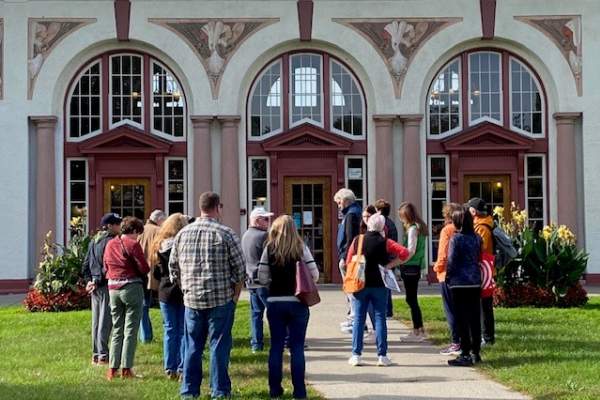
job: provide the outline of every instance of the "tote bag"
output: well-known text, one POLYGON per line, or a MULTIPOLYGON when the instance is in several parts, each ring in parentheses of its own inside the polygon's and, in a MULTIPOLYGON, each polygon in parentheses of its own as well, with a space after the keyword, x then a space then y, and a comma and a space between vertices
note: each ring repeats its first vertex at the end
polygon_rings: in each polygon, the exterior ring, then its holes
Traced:
POLYGON ((363 247, 364 235, 360 235, 358 238, 358 245, 357 254, 355 254, 350 262, 347 266, 347 270, 343 282, 343 291, 349 294, 358 292, 365 288, 365 277, 366 259, 362 253, 363 247))
POLYGON ((302 303, 310 307, 317 304, 321 301, 316 284, 314 282, 307 266, 303 261, 298 261, 296 264, 296 288, 295 295, 300 301, 302 303))
POLYGON ((481 278, 481 298, 487 298, 493 296, 496 286, 494 278, 494 266, 495 256, 491 254, 487 253, 482 253, 480 262, 481 278))

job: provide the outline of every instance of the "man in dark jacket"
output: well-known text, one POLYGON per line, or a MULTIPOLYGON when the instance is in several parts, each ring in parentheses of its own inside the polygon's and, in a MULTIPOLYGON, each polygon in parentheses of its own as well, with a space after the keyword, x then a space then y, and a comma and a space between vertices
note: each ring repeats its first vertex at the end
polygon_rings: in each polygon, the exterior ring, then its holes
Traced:
MULTIPOLYGON (((393 220, 389 218, 391 210, 391 204, 384 199, 378 199, 374 205, 376 209, 381 215, 385 217, 385 231, 386 237, 398 243, 398 232, 395 224, 393 220)), ((386 317, 389 318, 393 317, 392 291, 388 289, 388 302, 386 312, 386 317)))
POLYGON ((93 354, 92 363, 95 365, 107 365, 109 360, 108 343, 112 326, 112 320, 110 310, 110 302, 106 276, 103 264, 103 260, 105 248, 108 241, 117 235, 120 230, 121 219, 118 214, 108 213, 103 216, 100 222, 100 229, 90 242, 89 247, 82 266, 82 274, 86 283, 86 289, 91 295, 92 321, 92 344, 93 354))
MULTIPOLYGON (((342 278, 345 276, 346 268, 345 261, 348 249, 355 237, 359 234, 362 209, 354 194, 350 189, 342 188, 334 195, 334 199, 343 217, 341 222, 338 227, 337 244, 339 263, 339 267, 342 278)), ((351 299, 349 297, 350 308, 347 320, 341 323, 342 332, 351 333, 352 322, 354 316, 354 312, 351 299)))

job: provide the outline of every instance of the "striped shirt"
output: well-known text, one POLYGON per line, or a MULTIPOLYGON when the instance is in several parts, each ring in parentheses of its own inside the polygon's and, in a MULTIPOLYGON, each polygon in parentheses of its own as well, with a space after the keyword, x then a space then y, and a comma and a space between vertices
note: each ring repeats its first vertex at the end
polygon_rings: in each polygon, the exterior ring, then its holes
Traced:
POLYGON ((176 235, 170 257, 169 264, 171 282, 179 283, 184 296, 184 306, 195 309, 206 309, 224 305, 233 299, 235 285, 242 282, 245 277, 245 262, 241 247, 239 238, 231 228, 221 224, 215 219, 203 217, 184 228, 176 235))

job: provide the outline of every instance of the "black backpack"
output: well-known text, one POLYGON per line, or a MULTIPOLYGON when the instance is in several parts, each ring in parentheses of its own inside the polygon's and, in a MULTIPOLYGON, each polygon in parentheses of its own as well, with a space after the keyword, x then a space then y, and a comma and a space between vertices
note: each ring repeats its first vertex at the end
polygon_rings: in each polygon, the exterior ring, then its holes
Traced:
POLYGON ((493 240, 493 247, 495 259, 494 263, 495 269, 506 265, 519 254, 518 253, 512 242, 512 240, 504 230, 495 223, 493 228, 486 224, 477 224, 476 226, 480 225, 486 227, 491 232, 493 240))

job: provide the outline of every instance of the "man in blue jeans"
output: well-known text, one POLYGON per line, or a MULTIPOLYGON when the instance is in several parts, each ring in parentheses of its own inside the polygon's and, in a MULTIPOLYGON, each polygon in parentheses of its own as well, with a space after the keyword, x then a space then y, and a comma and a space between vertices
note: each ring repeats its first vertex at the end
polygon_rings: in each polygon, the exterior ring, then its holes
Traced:
POLYGON ((262 351, 264 347, 263 330, 263 322, 264 312, 266 308, 268 295, 268 289, 257 284, 257 277, 258 265, 263 252, 269 226, 270 219, 274 214, 266 211, 263 207, 257 207, 250 213, 250 225, 248 229, 244 234, 242 238, 242 247, 246 262, 247 286, 249 290, 251 310, 251 347, 253 353, 262 351))
POLYGON ((202 357, 206 340, 209 339, 210 357, 210 384, 212 398, 229 398, 231 394, 231 383, 228 372, 232 340, 232 330, 235 309, 245 277, 245 262, 239 239, 233 230, 218 221, 222 206, 218 193, 206 192, 200 196, 201 217, 193 223, 186 226, 175 237, 169 263, 171 281, 179 283, 184 294, 186 351, 183 368, 183 379, 180 392, 182 397, 199 398, 202 378, 202 357))

